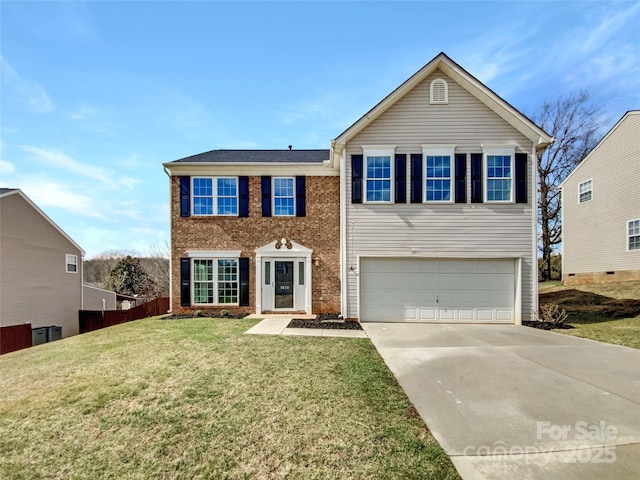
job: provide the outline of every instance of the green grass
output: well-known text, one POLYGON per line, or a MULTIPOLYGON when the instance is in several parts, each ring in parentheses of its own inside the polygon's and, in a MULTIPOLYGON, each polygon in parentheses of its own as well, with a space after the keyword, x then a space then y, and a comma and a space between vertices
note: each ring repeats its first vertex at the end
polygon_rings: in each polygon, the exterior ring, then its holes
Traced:
POLYGON ((564 286, 559 282, 546 282, 539 285, 540 303, 555 303, 564 308, 568 314, 568 318, 566 322, 575 328, 569 329, 555 330, 561 333, 634 348, 640 348, 640 282, 628 282, 564 286))
POLYGON ((6 479, 112 479, 309 478, 419 478, 450 479, 459 478, 448 457, 432 437, 368 339, 250 336, 242 334, 256 321, 197 319, 170 321, 145 319, 0 356, 0 471, 6 479))

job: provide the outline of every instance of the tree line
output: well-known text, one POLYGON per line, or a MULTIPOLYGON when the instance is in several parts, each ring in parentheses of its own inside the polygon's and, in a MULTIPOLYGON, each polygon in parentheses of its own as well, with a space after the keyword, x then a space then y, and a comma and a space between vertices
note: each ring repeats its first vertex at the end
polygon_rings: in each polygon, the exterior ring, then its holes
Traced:
POLYGON ((170 272, 168 252, 156 247, 151 253, 145 256, 136 256, 133 252, 113 251, 104 252, 91 259, 83 261, 83 267, 84 283, 125 295, 152 298, 169 296, 170 272))

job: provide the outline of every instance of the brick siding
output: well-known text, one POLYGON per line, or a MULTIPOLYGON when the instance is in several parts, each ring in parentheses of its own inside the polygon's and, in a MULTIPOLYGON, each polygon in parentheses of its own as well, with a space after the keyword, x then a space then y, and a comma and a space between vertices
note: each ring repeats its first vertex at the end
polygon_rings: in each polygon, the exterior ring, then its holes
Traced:
POLYGON ((319 259, 319 266, 312 265, 312 313, 340 313, 340 235, 339 176, 306 176, 306 217, 262 217, 260 177, 249 177, 249 218, 219 216, 203 217, 180 217, 179 177, 171 177, 172 305, 172 313, 188 313, 197 310, 216 313, 223 309, 233 313, 241 312, 254 313, 256 308, 256 273, 255 250, 284 237, 312 250, 312 259, 319 259), (249 307, 214 306, 209 308, 200 306, 184 307, 180 306, 180 257, 187 257, 187 250, 241 251, 241 256, 249 258, 250 275, 249 280, 249 307))

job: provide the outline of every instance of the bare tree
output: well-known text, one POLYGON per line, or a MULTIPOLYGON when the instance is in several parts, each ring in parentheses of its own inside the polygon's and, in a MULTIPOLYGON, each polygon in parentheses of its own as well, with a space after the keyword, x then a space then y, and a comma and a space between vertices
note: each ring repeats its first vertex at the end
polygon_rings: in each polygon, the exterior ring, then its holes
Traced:
POLYGON ((146 256, 141 259, 145 269, 156 287, 155 296, 158 297, 169 296, 170 276, 170 269, 169 262, 170 248, 167 242, 163 245, 159 244, 152 246, 146 256))
POLYGON ((540 127, 555 138, 555 142, 546 149, 537 159, 538 183, 538 201, 540 236, 539 249, 542 255, 542 280, 550 280, 552 271, 551 260, 555 245, 561 242, 561 210, 559 185, 566 177, 588 154, 600 140, 600 110, 591 103, 590 94, 584 90, 576 94, 561 96, 553 102, 545 102, 534 119, 540 127))

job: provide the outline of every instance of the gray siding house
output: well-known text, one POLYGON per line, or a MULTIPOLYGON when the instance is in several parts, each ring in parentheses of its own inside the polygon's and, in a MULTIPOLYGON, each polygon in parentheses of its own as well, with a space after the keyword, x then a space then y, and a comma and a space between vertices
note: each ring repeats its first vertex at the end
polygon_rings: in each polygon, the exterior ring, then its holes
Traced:
POLYGON ((562 224, 563 278, 564 284, 599 283, 633 280, 640 280, 640 110, 627 112, 588 155, 561 184, 562 194, 562 224))
POLYGON ((60 325, 62 338, 78 334, 78 312, 82 307, 82 259, 85 252, 19 189, 1 188, 0 196, 0 327, 31 323, 32 328, 60 325))
POLYGON ((518 324, 531 318, 537 307, 536 219, 536 181, 535 156, 554 140, 549 135, 445 55, 441 53, 401 85, 334 140, 331 145, 331 159, 341 165, 341 268, 343 317, 366 321, 465 322, 518 324))

